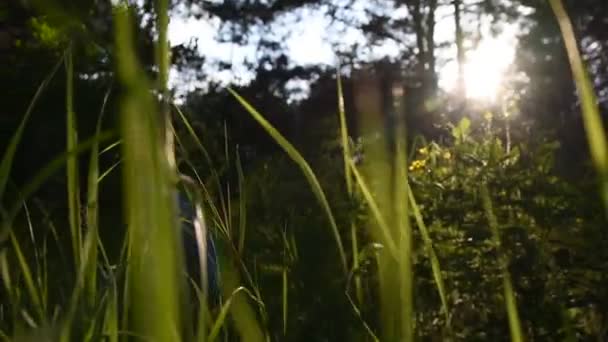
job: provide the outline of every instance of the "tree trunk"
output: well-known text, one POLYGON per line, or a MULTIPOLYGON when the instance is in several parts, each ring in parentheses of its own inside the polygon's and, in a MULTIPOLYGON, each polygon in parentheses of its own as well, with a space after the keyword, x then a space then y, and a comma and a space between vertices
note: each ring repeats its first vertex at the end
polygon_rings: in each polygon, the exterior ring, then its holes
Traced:
POLYGON ((425 80, 427 59, 426 57, 425 36, 425 32, 423 24, 423 15, 421 5, 421 0, 415 0, 413 6, 411 10, 414 22, 414 28, 416 36, 417 52, 417 75, 422 85, 421 89, 425 89, 425 80))
POLYGON ((455 34, 457 53, 458 72, 457 87, 457 93, 460 98, 464 100, 466 98, 465 73, 465 53, 463 44, 464 42, 464 37, 461 22, 461 0, 454 0, 453 3, 454 8, 455 30, 455 34))
POLYGON ((435 47, 434 36, 436 20, 435 17, 435 13, 437 6, 437 0, 429 0, 428 11, 426 21, 426 45, 427 49, 426 54, 426 62, 428 63, 427 72, 427 95, 435 96, 438 88, 438 80, 436 72, 436 61, 434 47, 435 47))

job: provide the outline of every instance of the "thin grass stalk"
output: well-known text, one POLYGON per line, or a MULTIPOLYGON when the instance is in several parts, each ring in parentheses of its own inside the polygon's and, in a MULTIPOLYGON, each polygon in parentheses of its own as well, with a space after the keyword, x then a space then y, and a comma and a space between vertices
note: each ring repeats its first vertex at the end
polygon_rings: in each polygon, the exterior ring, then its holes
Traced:
POLYGON ((282 325, 283 331, 282 331, 284 338, 287 334, 288 308, 288 269, 285 265, 282 270, 282 325))
MULTIPOLYGON (((228 238, 232 241, 233 234, 231 209, 230 196, 231 198, 230 183, 226 181, 225 188, 219 189, 219 198, 224 216, 223 220, 228 232, 228 238)), ((228 148, 228 132, 226 123, 224 120, 223 124, 224 146, 224 159, 226 163, 226 168, 230 168, 230 162, 228 148)))
POLYGON ((58 61, 38 87, 24 114, 18 127, 12 137, 8 146, 4 152, 0 165, 0 205, 2 200, 11 171, 13 160, 27 123, 40 97, 46 89, 49 83, 55 75, 62 63, 64 64, 65 54, 58 61))
POLYGON ((356 182, 367 204, 376 223, 380 230, 379 239, 388 248, 390 255, 397 260, 398 252, 390 231, 390 227, 381 211, 379 206, 373 196, 371 189, 364 179, 362 174, 359 171, 357 167, 351 159, 347 160, 347 161, 356 182))
MULTIPOLYGON (((16 259, 23 277, 25 288, 36 314, 39 324, 44 322, 46 317, 40 295, 39 290, 36 286, 32 272, 27 262, 26 258, 16 237, 12 231, 10 233, 10 242, 15 254, 16 259)), ((11 292, 15 289, 10 288, 11 292)))
POLYGON ((400 288, 401 328, 400 341, 413 341, 415 327, 414 322, 413 287, 414 279, 412 259, 412 250, 413 242, 409 211, 410 211, 410 205, 408 195, 409 188, 407 170, 407 159, 405 119, 401 106, 402 94, 394 94, 394 100, 393 106, 396 118, 395 137, 394 178, 395 176, 394 185, 395 223, 398 230, 400 259, 399 257, 399 278, 400 288))
POLYGON ((90 272, 90 259, 95 255, 96 257, 98 238, 96 232, 88 231, 85 238, 81 258, 82 256, 81 263, 77 271, 76 283, 72 291, 67 314, 62 326, 59 340, 62 342, 68 342, 73 340, 72 334, 72 330, 74 327, 74 318, 77 311, 81 295, 86 289, 87 284, 86 283, 89 277, 88 272, 90 272))
POLYGON ((109 167, 102 173, 99 176, 97 180, 98 183, 100 183, 114 170, 120 165, 121 161, 117 161, 119 162, 116 162, 109 167))
POLYGON ((275 141, 300 168, 304 174, 314 194, 325 212, 331 226, 344 272, 348 274, 348 266, 344 249, 336 222, 324 192, 313 170, 292 144, 287 141, 283 135, 279 132, 252 106, 232 89, 228 89, 229 91, 246 110, 275 141))
POLYGON ((204 158, 208 165, 207 165, 209 169, 215 177, 219 191, 220 186, 219 181, 219 176, 217 173, 216 168, 211 158, 209 153, 200 140, 186 116, 180 108, 176 105, 172 106, 178 114, 182 122, 186 128, 190 136, 193 140, 198 149, 200 150, 204 158))
POLYGON ((258 300, 254 294, 253 294, 246 288, 241 286, 232 291, 231 295, 227 299, 222 306, 219 313, 217 318, 214 323, 207 338, 209 342, 215 341, 219 335, 222 327, 225 323, 228 313, 231 308, 236 296, 241 293, 241 292, 245 294, 255 302, 259 304, 258 300))
MULTIPOLYGON (((29 209, 27 204, 24 200, 23 205, 24 211, 28 229, 30 234, 30 239, 32 244, 33 254, 35 266, 36 273, 35 282, 40 294, 42 310, 44 312, 46 312, 46 301, 43 299, 45 298, 42 292, 44 285, 42 282, 43 269, 41 267, 40 258, 41 260, 41 255, 38 250, 38 244, 35 237, 33 225, 29 209)), ((44 256, 46 254, 41 254, 44 256)))
POLYGON ((107 303, 104 308, 103 324, 101 329, 102 333, 107 339, 108 342, 119 342, 119 327, 120 323, 119 318, 119 311, 118 290, 116 278, 109 260, 108 256, 102 243, 98 235, 98 246, 102 262, 102 265, 111 276, 110 287, 108 291, 107 303))
MULTIPOLYGON (((99 173, 99 143, 94 143, 91 149, 88 171, 87 198, 87 209, 86 214, 88 234, 92 236, 89 238, 96 243, 98 239, 98 203, 99 173)), ((97 250, 96 245, 91 247, 92 248, 86 272, 86 291, 87 303, 90 308, 94 306, 97 294, 97 250)), ((101 134, 103 118, 105 112, 105 108, 110 94, 110 90, 108 90, 104 97, 97 123, 95 137, 101 134)))
POLYGON ((255 304, 259 311, 265 320, 265 307, 259 296, 252 294, 250 290, 238 285, 240 282, 238 272, 230 267, 223 267, 224 271, 222 279, 222 284, 223 292, 232 294, 226 300, 222 306, 220 312, 213 325, 208 336, 208 341, 214 341, 217 337, 221 328, 225 323, 226 316, 230 310, 231 320, 236 330, 240 336, 240 340, 246 342, 256 342, 269 341, 269 337, 265 333, 257 318, 253 308, 251 304, 255 304))
POLYGON ((240 156, 237 146, 236 159, 236 165, 238 177, 239 201, 239 230, 238 247, 238 251, 242 258, 244 253, 246 233, 247 223, 247 196, 245 184, 245 178, 240 156))
MULTIPOLYGON (((157 341, 174 341, 180 339, 182 326, 180 316, 179 304, 180 274, 178 268, 180 257, 176 225, 174 186, 175 179, 165 139, 165 129, 155 107, 154 101, 148 90, 145 74, 138 62, 133 47, 133 35, 127 9, 119 6, 115 11, 117 58, 118 75, 126 91, 122 102, 121 119, 122 152, 124 158, 123 175, 126 199, 126 215, 128 222, 130 248, 129 263, 129 291, 131 331, 157 341)), ((157 10, 161 16, 166 14, 160 13, 164 7, 161 3, 157 10)), ((159 68, 165 68, 162 63, 159 68)))
POLYGON ((507 267, 508 261, 502 249, 498 223, 493 208, 489 190, 487 184, 483 183, 480 189, 480 193, 483 207, 493 235, 494 242, 498 251, 500 268, 502 272, 505 306, 508 317, 511 337, 511 342, 520 342, 524 341, 522 328, 517 308, 516 298, 512 283, 510 274, 507 267))
MULTIPOLYGON (((344 174, 346 188, 350 201, 354 202, 353 184, 351 172, 348 162, 351 157, 349 138, 349 134, 346 117, 340 69, 338 68, 336 79, 337 80, 338 102, 338 110, 340 127, 344 174)), ((354 269, 359 269, 358 249, 359 250, 358 244, 357 227, 353 219, 351 218, 350 226, 351 244, 353 259, 352 261, 354 269)), ((359 304, 363 304, 363 291, 361 282, 361 278, 358 273, 354 277, 356 298, 359 304)))
POLYGON ((408 184, 408 193, 411 209, 422 237, 431 265, 433 275, 438 292, 442 305, 442 310, 444 313, 446 321, 446 326, 450 331, 450 321, 445 284, 442 277, 440 264, 434 248, 433 243, 426 225, 424 222, 421 212, 410 186, 408 184))
POLYGON ((3 221, 3 228, 0 234, 0 245, 8 240, 9 236, 12 232, 13 226, 13 222, 21 210, 23 201, 26 201, 36 191, 56 172, 62 169, 65 165, 67 160, 88 151, 94 143, 100 143, 111 139, 114 135, 108 132, 103 132, 101 135, 87 139, 79 144, 72 150, 66 152, 56 157, 41 168, 39 172, 30 180, 26 184, 19 193, 19 200, 5 212, 5 218, 3 221))
POLYGON ((200 279, 196 279, 201 285, 200 297, 199 318, 197 330, 194 336, 205 336, 206 332, 205 325, 208 319, 208 310, 207 306, 209 295, 208 283, 207 254, 208 243, 207 238, 208 234, 205 216, 203 210, 203 196, 199 190, 196 183, 188 177, 182 176, 181 179, 182 184, 189 192, 194 202, 195 212, 195 218, 193 222, 194 232, 198 250, 200 273, 200 279))
POLYGON ((366 331, 371 339, 375 342, 380 342, 379 338, 376 335, 372 329, 363 317, 361 312, 359 308, 354 301, 349 293, 349 288, 351 281, 350 279, 354 276, 353 273, 354 269, 349 275, 347 282, 347 287, 345 293, 346 296, 355 314, 360 321, 366 331))
POLYGON ((176 168, 176 164, 172 125, 170 109, 170 93, 168 87, 170 56, 168 36, 169 12, 169 5, 168 0, 155 0, 156 20, 156 26, 158 33, 158 40, 155 45, 156 55, 156 63, 159 71, 157 88, 161 96, 160 111, 160 125, 164 140, 163 142, 166 156, 170 170, 175 172, 176 168))
MULTIPOLYGON (((223 203, 223 189, 220 183, 220 178, 216 168, 208 152, 197 135, 187 118, 178 106, 174 105, 174 107, 186 129, 208 164, 208 168, 212 175, 212 178, 220 196, 220 202, 223 203)), ((196 174, 200 184, 203 188, 204 194, 208 204, 211 208, 216 220, 224 231, 228 234, 228 226, 214 201, 208 188, 198 175, 190 160, 185 160, 190 166, 192 170, 196 174)), ((179 142, 179 136, 174 138, 179 142)))
MULTIPOLYGON (((66 161, 68 206, 70 231, 75 270, 80 268, 82 248, 80 197, 79 176, 78 157, 74 155, 69 157, 66 161)), ((73 150, 78 144, 78 136, 76 115, 74 111, 74 82, 73 49, 71 46, 67 49, 65 61, 66 77, 66 146, 68 151, 73 150)))
POLYGON ((563 4, 562 0, 548 0, 557 19, 568 55, 572 71, 580 99, 584 125, 590 150, 592 161, 598 173, 601 186, 601 195, 604 201, 605 211, 606 216, 608 217, 608 141, 605 130, 599 110, 597 97, 594 90, 593 84, 585 67, 577 43, 575 34, 568 14, 563 4))

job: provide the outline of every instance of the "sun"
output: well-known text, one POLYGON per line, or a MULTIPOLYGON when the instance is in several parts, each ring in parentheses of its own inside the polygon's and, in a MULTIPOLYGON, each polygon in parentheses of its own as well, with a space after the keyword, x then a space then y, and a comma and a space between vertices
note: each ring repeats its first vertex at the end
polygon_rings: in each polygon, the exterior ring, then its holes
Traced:
MULTIPOLYGON (((501 36, 493 38, 487 38, 481 41, 475 49, 468 51, 466 61, 464 68, 464 85, 467 99, 491 102, 495 100, 505 80, 506 75, 513 63, 515 51, 515 41, 505 36, 501 36)), ((458 77, 458 69, 456 61, 449 61, 440 72, 440 84, 443 89, 452 92, 456 90, 458 77)))

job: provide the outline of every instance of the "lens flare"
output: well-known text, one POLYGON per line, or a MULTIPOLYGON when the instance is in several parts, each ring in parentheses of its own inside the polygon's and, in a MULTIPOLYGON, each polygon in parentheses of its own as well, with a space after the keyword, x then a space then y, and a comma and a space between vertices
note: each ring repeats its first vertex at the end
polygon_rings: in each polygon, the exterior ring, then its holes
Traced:
MULTIPOLYGON (((504 81, 506 74, 513 63, 515 48, 515 42, 507 37, 497 37, 482 40, 475 49, 468 51, 466 62, 464 68, 464 85, 467 98, 475 100, 490 101, 494 101, 496 98, 504 81)), ((440 83, 443 88, 449 91, 456 91, 458 76, 458 67, 456 61, 448 62, 440 73, 440 83)))

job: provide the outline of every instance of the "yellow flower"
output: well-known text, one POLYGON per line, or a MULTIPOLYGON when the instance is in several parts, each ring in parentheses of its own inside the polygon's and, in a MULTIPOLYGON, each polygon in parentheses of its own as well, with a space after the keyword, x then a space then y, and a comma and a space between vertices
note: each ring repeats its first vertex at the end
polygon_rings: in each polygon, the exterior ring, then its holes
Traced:
POLYGON ((484 115, 485 120, 487 121, 491 121, 493 117, 493 113, 490 111, 486 111, 484 115))
POLYGON ((425 167, 426 163, 426 160, 416 160, 412 162, 408 169, 411 171, 416 171, 425 167))
POLYGON ((448 151, 447 151, 443 154, 443 158, 446 159, 450 159, 451 157, 451 153, 448 151))
POLYGON ((422 147, 424 148, 421 148, 417 151, 422 155, 427 155, 428 153, 428 148, 426 147, 422 147))

